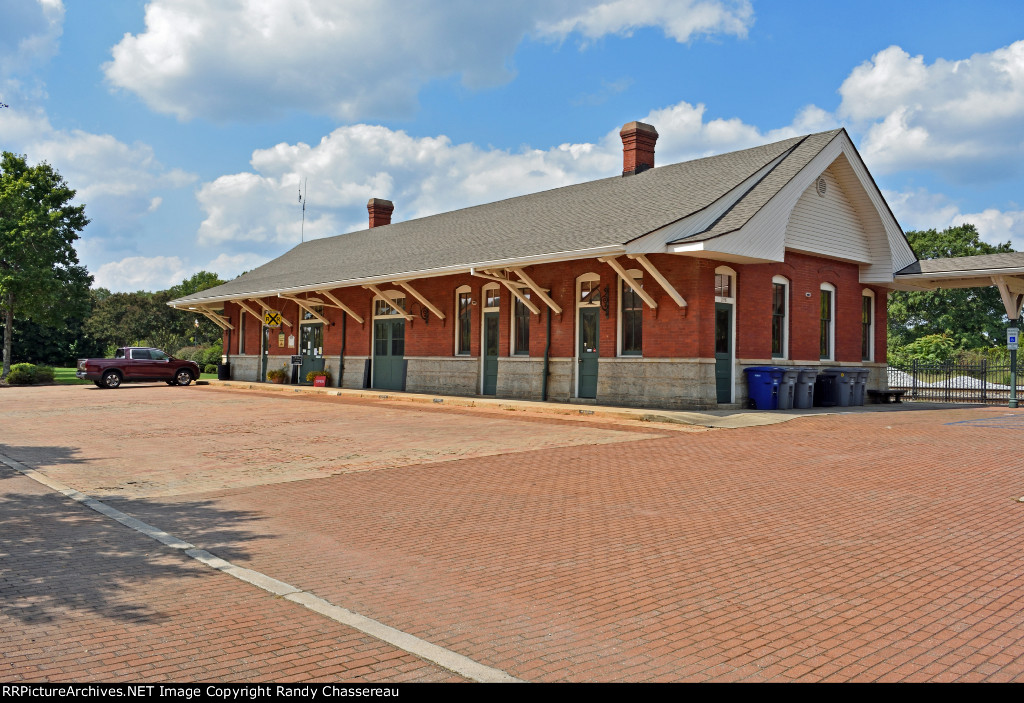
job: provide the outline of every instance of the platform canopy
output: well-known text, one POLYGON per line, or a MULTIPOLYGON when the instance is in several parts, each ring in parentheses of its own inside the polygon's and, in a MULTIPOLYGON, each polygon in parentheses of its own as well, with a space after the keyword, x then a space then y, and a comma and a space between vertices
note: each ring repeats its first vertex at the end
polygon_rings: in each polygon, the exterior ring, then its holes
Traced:
POLYGON ((1024 300, 1024 252, 1014 252, 963 257, 941 258, 918 261, 897 272, 891 288, 909 291, 966 288, 996 286, 1000 293, 1009 320, 1018 320, 1024 300))

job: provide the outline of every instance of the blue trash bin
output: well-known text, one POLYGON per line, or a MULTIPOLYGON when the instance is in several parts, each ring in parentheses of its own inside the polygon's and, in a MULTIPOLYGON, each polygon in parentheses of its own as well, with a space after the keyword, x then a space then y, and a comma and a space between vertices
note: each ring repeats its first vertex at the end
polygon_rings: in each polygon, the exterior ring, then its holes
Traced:
POLYGON ((749 367, 744 370, 747 376, 748 388, 748 395, 757 410, 778 410, 779 391, 781 380, 786 369, 781 367, 765 366, 749 367))

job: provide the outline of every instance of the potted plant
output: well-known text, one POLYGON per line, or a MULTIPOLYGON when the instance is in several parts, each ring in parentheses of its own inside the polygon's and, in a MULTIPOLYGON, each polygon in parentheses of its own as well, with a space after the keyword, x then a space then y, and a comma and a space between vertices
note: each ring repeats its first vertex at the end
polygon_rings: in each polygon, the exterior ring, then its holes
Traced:
POLYGON ((329 371, 325 370, 315 370, 307 373, 305 378, 308 383, 312 383, 316 386, 325 387, 331 385, 331 375, 329 371), (323 378, 324 380, 320 382, 317 381, 318 378, 323 378))
POLYGON ((282 384, 286 382, 288 375, 286 368, 279 369, 272 369, 268 370, 266 375, 268 381, 273 383, 282 384))

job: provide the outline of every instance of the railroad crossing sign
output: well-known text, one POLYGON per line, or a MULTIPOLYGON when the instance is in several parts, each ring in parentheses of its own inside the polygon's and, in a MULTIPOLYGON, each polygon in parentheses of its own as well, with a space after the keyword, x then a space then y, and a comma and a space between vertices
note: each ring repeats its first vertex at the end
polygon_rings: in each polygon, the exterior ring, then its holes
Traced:
POLYGON ((282 316, 280 311, 266 309, 268 310, 264 310, 264 325, 268 327, 280 327, 282 324, 282 316))

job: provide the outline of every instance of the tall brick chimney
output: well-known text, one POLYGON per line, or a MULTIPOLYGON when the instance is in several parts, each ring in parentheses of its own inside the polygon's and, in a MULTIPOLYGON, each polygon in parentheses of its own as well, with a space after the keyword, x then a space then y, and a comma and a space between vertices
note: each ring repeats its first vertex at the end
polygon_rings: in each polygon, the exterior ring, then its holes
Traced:
POLYGON ((371 198, 367 204, 367 208, 369 215, 369 227, 372 228, 390 224, 392 215, 394 209, 394 205, 391 201, 377 198, 371 198))
POLYGON ((655 144, 659 135, 654 127, 644 123, 634 121, 624 125, 620 131, 620 136, 623 143, 623 176, 634 175, 654 167, 654 158, 655 144))

